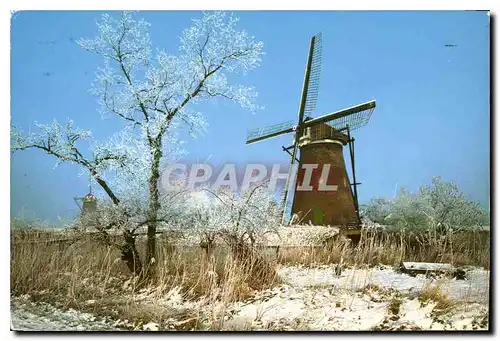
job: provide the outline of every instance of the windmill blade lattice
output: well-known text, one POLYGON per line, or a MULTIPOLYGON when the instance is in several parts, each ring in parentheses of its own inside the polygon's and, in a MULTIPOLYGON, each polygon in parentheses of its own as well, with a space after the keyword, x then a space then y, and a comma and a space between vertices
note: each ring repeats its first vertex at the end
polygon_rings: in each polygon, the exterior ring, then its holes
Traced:
POLYGON ((305 127, 311 127, 322 123, 326 123, 340 131, 345 130, 348 124, 351 131, 359 128, 367 124, 376 105, 376 100, 367 102, 319 117, 305 121, 303 125, 305 127))
POLYGON ((349 126, 350 131, 355 130, 365 125, 369 122, 371 115, 376 107, 373 107, 347 116, 335 119, 326 123, 340 131, 345 130, 349 126))
POLYGON ((293 121, 289 121, 277 124, 263 128, 259 128, 250 130, 248 130, 247 135, 247 139, 246 144, 252 143, 269 138, 274 137, 291 132, 293 131, 295 124, 293 121))
POLYGON ((315 110, 319 89, 319 84, 321 71, 322 59, 322 36, 321 32, 314 36, 314 44, 310 72, 309 76, 309 80, 304 111, 304 114, 307 115, 311 113, 315 110))

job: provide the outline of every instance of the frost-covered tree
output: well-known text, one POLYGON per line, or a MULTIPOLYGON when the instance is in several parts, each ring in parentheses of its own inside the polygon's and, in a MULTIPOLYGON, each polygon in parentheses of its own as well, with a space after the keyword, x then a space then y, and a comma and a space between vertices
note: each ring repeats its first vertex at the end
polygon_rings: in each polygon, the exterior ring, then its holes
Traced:
POLYGON ((215 191, 208 189, 190 193, 186 207, 186 218, 193 220, 189 223, 203 235, 202 244, 210 249, 217 235, 221 238, 232 248, 246 244, 252 245, 267 232, 275 232, 280 223, 280 207, 273 194, 268 188, 265 182, 251 187, 240 193, 234 192, 227 188, 222 187, 215 191))
POLYGON ((367 218, 371 221, 379 224, 383 224, 390 213, 392 203, 389 199, 376 197, 377 198, 371 198, 367 204, 361 205, 361 215, 367 218))
POLYGON ((84 167, 104 190, 114 205, 123 205, 126 217, 144 215, 148 238, 145 264, 152 264, 155 254, 157 222, 166 219, 161 210, 169 206, 160 196, 159 180, 162 163, 168 161, 166 155, 179 155, 177 133, 184 126, 194 134, 205 128, 206 124, 198 104, 218 97, 226 99, 252 111, 259 109, 255 102, 257 94, 254 88, 237 84, 231 84, 228 78, 231 73, 245 73, 259 66, 261 60, 263 44, 237 26, 238 19, 221 12, 206 12, 181 34, 179 50, 174 53, 161 50, 154 52, 149 34, 149 23, 136 17, 134 13, 124 12, 117 18, 105 13, 97 24, 97 37, 81 39, 77 43, 86 50, 103 57, 103 66, 99 69, 91 91, 99 100, 102 115, 113 115, 123 120, 125 128, 119 130, 108 142, 92 144, 91 156, 86 156, 80 144, 89 140, 91 136, 90 132, 74 128, 71 122, 65 125, 55 122, 51 125, 38 125, 40 132, 25 134, 17 130, 12 132, 12 150, 38 148, 55 157, 60 162, 71 162, 84 167))
POLYGON ((479 203, 468 200, 465 194, 463 193, 455 182, 446 182, 440 177, 434 177, 430 185, 424 186, 420 189, 421 195, 428 198, 429 204, 433 210, 433 218, 437 227, 450 227, 453 229, 458 229, 476 227, 489 224, 489 218, 485 211, 480 207, 479 203))
POLYGON ((368 204, 363 206, 362 211, 364 216, 377 223, 387 225, 412 231, 433 229, 440 233, 450 230, 456 231, 461 229, 472 228, 488 224, 488 215, 482 210, 477 202, 470 201, 454 182, 445 182, 439 177, 434 177, 429 185, 422 186, 416 193, 411 193, 404 187, 393 200, 378 198, 372 199, 368 204))
POLYGON ((404 187, 400 191, 397 197, 392 200, 390 207, 389 213, 385 218, 385 223, 389 225, 407 230, 414 231, 419 229, 424 230, 428 228, 431 225, 434 214, 432 207, 430 206, 428 198, 419 192, 413 194, 404 187))

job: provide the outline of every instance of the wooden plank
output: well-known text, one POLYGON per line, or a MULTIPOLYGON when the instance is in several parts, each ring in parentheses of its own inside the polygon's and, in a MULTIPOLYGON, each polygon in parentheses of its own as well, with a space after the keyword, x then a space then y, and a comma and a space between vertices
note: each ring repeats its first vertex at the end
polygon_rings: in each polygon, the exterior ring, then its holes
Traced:
POLYGON ((415 262, 402 262, 402 270, 405 272, 423 273, 428 272, 446 272, 451 273, 455 271, 455 269, 453 265, 446 263, 437 263, 415 262))

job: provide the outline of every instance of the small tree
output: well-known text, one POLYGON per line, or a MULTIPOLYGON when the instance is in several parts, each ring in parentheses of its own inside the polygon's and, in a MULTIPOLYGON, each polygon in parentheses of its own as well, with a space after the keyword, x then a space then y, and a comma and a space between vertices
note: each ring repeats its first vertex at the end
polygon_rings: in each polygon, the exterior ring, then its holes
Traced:
POLYGON ((191 226, 205 236, 203 243, 210 245, 214 240, 216 236, 220 236, 232 249, 238 245, 247 244, 251 246, 265 233, 275 231, 279 224, 280 208, 273 195, 263 183, 247 189, 240 194, 225 188, 221 188, 216 191, 206 189, 191 193, 186 213, 192 220, 191 226))
MULTIPOLYGON (((55 121, 52 126, 38 125, 41 133, 31 134, 13 131, 12 150, 36 148, 56 157, 59 162, 72 162, 84 167, 104 190, 114 205, 123 205, 126 218, 143 213, 145 220, 138 225, 146 224, 148 240, 145 264, 152 264, 155 256, 157 223, 165 219, 161 209, 169 208, 160 198, 159 181, 162 162, 166 162, 166 149, 171 148, 175 153, 177 144, 176 133, 181 126, 188 127, 193 134, 205 128, 206 124, 202 115, 196 109, 195 105, 219 97, 230 100, 245 108, 255 110, 259 108, 254 102, 257 94, 253 88, 241 85, 230 85, 228 74, 235 72, 245 73, 259 66, 263 44, 236 27, 238 19, 220 12, 204 13, 203 18, 193 20, 193 25, 181 34, 179 54, 172 54, 159 50, 153 59, 148 23, 129 12, 123 12, 118 20, 105 13, 97 24, 99 34, 94 38, 78 40, 79 45, 86 50, 104 57, 104 67, 99 70, 91 92, 98 97, 102 114, 115 116, 121 119, 126 127, 105 143, 93 145, 92 156, 86 156, 78 144, 90 138, 90 132, 75 129, 71 122, 64 126, 55 121), (117 187, 111 187, 112 181, 117 187), (110 175, 112 180, 105 178, 110 175)), ((125 239, 131 240, 128 232, 125 239)))
POLYGON ((257 288, 270 281, 274 281, 276 274, 276 270, 268 260, 254 247, 256 242, 263 238, 266 233, 276 233, 281 220, 280 207, 271 193, 263 182, 240 193, 223 188, 214 191, 207 189, 194 194, 191 205, 192 211, 188 211, 189 217, 194 219, 192 227, 199 230, 204 237, 200 246, 205 249, 210 265, 214 265, 213 259, 214 241, 218 237, 229 247, 233 262, 231 266, 243 275, 240 279, 244 279, 252 288, 257 288))

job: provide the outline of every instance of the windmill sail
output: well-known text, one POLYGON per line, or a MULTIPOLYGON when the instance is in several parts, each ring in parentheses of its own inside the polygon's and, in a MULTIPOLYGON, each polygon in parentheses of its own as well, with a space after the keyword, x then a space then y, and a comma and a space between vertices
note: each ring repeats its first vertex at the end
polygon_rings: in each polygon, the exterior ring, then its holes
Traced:
POLYGON ((314 36, 314 43, 311 62, 310 69, 309 78, 307 86, 307 91, 304 112, 305 115, 309 115, 315 110, 319 89, 319 85, 321 69, 322 61, 322 37, 321 33, 314 36))
POLYGON ((313 119, 304 122, 303 127, 308 127, 323 123, 327 123, 334 128, 341 131, 346 129, 348 125, 351 132, 367 124, 376 106, 376 102, 375 100, 348 108, 313 119))
POLYGON ((351 114, 351 115, 339 118, 326 122, 337 130, 345 130, 348 125, 350 130, 351 131, 355 130, 365 125, 369 122, 371 115, 375 108, 375 107, 368 109, 355 113, 351 114))
POLYGON ((288 197, 288 188, 290 184, 290 180, 293 175, 292 172, 296 158, 299 140, 302 133, 304 114, 312 112, 315 108, 319 87, 319 79, 321 68, 321 56, 322 44, 321 33, 319 33, 311 38, 310 45, 303 86, 299 110, 297 128, 295 131, 293 151, 291 155, 290 173, 289 174, 286 181, 282 201, 283 210, 282 223, 286 225, 288 197))
POLYGON ((278 136, 283 134, 292 132, 295 125, 293 121, 289 121, 270 126, 263 128, 253 129, 248 131, 246 144, 248 144, 260 141, 266 139, 278 136))

